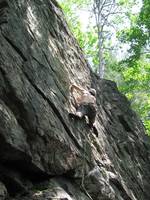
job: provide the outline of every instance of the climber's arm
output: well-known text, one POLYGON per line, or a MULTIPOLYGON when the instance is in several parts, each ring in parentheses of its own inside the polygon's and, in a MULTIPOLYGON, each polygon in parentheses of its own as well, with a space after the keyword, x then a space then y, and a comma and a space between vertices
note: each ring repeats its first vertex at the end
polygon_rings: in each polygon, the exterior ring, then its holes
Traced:
POLYGON ((73 92, 74 88, 75 89, 80 92, 83 93, 85 90, 73 84, 70 86, 70 90, 72 94, 73 92))
POLYGON ((84 90, 77 86, 73 84, 70 86, 70 91, 72 95, 74 103, 74 106, 77 108, 80 104, 82 100, 82 94, 83 94, 85 90, 84 90), (81 96, 75 97, 73 93, 74 89, 80 92, 81 94, 81 96))

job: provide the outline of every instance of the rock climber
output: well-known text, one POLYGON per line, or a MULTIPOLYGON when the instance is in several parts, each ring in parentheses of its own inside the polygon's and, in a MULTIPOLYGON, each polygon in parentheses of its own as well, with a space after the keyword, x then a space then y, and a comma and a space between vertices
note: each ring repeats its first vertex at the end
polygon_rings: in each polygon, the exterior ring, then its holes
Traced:
POLYGON ((70 116, 75 117, 82 118, 86 116, 88 117, 89 125, 90 128, 95 128, 94 125, 95 120, 96 116, 97 109, 96 100, 96 90, 92 88, 91 88, 88 90, 83 89, 73 84, 70 87, 70 91, 73 97, 75 102, 76 112, 75 114, 71 113, 70 112, 70 116), (79 97, 75 98, 75 97, 73 93, 75 89, 80 95, 79 97))

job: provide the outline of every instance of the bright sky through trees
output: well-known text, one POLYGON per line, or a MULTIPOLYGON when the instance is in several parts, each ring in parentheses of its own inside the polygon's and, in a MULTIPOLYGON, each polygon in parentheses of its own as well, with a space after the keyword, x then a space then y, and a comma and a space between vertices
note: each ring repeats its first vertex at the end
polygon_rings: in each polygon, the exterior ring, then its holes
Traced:
MULTIPOLYGON (((82 8, 78 10, 76 10, 76 13, 79 17, 79 19, 81 23, 81 30, 84 32, 88 31, 88 27, 91 22, 94 26, 95 24, 95 20, 93 16, 92 17, 90 8, 82 8)), ((114 46, 116 46, 118 42, 118 40, 116 34, 116 33, 118 30, 119 29, 121 30, 125 28, 130 28, 131 23, 129 19, 126 17, 124 17, 123 23, 120 23, 117 28, 118 28, 117 30, 115 29, 111 29, 112 33, 113 31, 112 42, 114 46)), ((124 59, 127 53, 128 48, 129 50, 129 45, 127 44, 122 44, 122 47, 118 50, 116 54, 116 58, 120 61, 120 60, 124 59)), ((137 3, 131 7, 130 11, 134 16, 134 14, 137 15, 139 13, 142 6, 142 0, 134 1, 137 3)), ((122 11, 123 12, 127 12, 127 8, 124 7, 122 11)), ((64 1, 62 0, 61 0, 62 2, 64 1)))

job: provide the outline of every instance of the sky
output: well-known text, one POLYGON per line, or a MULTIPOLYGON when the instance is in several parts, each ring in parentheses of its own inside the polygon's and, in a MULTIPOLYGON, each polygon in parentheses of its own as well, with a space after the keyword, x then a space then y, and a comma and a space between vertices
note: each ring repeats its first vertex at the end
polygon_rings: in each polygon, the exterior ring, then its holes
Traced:
MULTIPOLYGON (((112 44, 113 46, 117 46, 119 43, 120 47, 117 52, 117 53, 115 52, 118 61, 119 60, 120 60, 127 56, 127 50, 129 49, 129 45, 127 44, 120 44, 117 38, 117 33, 118 29, 120 31, 122 30, 130 27, 130 21, 127 17, 122 17, 123 21, 116 26, 114 30, 112 27, 107 27, 106 30, 110 31, 112 34, 112 40, 111 38, 112 44)), ((90 8, 84 8, 84 9, 79 7, 78 10, 75 5, 75 14, 78 16, 81 23, 81 28, 83 32, 86 32, 88 29, 89 24, 94 26, 95 24, 95 18, 93 17, 91 17, 91 12, 89 12, 90 8)), ((121 12, 128 12, 136 15, 140 10, 142 6, 142 0, 135 0, 135 5, 127 8, 124 7, 124 10, 121 10, 121 12)), ((67 2, 70 0, 57 0, 62 3, 63 2, 67 2)), ((134 0, 128 0, 132 2, 134 0)), ((121 14, 119 14, 119 18, 120 16, 121 14)), ((91 7, 91 4, 90 5, 91 7)), ((122 15, 123 16, 123 13, 122 15)))

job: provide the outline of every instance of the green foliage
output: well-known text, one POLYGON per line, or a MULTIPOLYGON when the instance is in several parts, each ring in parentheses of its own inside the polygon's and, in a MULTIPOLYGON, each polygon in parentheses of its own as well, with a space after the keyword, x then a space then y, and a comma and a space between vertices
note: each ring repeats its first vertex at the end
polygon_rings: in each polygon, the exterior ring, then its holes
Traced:
POLYGON ((96 28, 93 26, 91 20, 90 22, 90 17, 89 19, 85 19, 89 21, 86 31, 83 30, 82 24, 79 17, 80 11, 82 11, 82 9, 84 9, 88 10, 89 4, 93 1, 89 0, 62 0, 64 1, 60 1, 61 6, 64 12, 68 23, 70 28, 78 42, 80 46, 84 51, 86 56, 90 62, 92 66, 94 71, 96 71, 98 67, 99 62, 98 59, 98 37, 96 28), (77 11, 78 9, 78 13, 77 11))
POLYGON ((150 135, 150 91, 149 87, 150 81, 150 64, 149 60, 150 56, 150 44, 149 46, 150 38, 150 5, 149 0, 143 0, 143 5, 140 12, 138 16, 134 17, 130 16, 131 28, 125 29, 123 30, 119 36, 121 42, 125 42, 131 45, 128 51, 128 58, 125 59, 120 65, 119 69, 121 72, 124 80, 124 84, 121 84, 120 87, 121 91, 125 93, 130 100, 134 109, 138 112, 141 117, 146 128, 148 134, 150 135))
POLYGON ((143 0, 143 5, 140 14, 136 18, 132 16, 130 19, 132 26, 131 28, 123 31, 121 37, 121 39, 123 42, 130 43, 129 56, 128 60, 127 60, 129 63, 134 62, 132 63, 136 62, 136 60, 140 59, 140 57, 144 52, 149 58, 150 54, 150 44, 149 46, 150 38, 150 4, 149 0, 143 0))
POLYGON ((142 118, 144 124, 147 130, 147 133, 150 134, 150 126, 149 119, 150 101, 150 91, 149 87, 150 77, 150 63, 143 59, 135 62, 133 66, 128 67, 124 65, 124 70, 122 71, 122 75, 124 80, 123 84, 120 84, 120 89, 128 98, 131 102, 133 108, 142 118))
POLYGON ((94 71, 97 71, 99 63, 98 56, 98 39, 97 32, 95 27, 88 27, 88 31, 86 33, 86 42, 84 48, 85 53, 89 61, 91 61, 91 65, 92 65, 94 71))
POLYGON ((74 34, 74 35, 78 41, 81 48, 83 48, 85 43, 84 34, 81 30, 81 23, 79 19, 78 13, 75 11, 77 10, 80 5, 81 7, 81 2, 80 0, 74 1, 76 0, 63 0, 65 1, 60 1, 61 6, 65 14, 66 18, 67 21, 71 30, 74 34))

